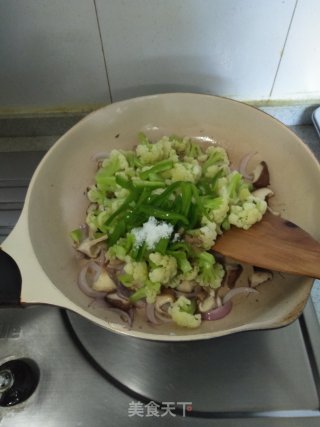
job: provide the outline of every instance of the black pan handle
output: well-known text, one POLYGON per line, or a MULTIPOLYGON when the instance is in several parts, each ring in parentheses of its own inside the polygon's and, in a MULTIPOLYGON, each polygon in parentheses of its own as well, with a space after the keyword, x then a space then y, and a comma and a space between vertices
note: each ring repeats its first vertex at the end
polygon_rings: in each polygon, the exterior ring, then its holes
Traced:
POLYGON ((0 248, 0 307, 6 307, 21 306, 21 295, 22 279, 20 271, 14 259, 0 248))

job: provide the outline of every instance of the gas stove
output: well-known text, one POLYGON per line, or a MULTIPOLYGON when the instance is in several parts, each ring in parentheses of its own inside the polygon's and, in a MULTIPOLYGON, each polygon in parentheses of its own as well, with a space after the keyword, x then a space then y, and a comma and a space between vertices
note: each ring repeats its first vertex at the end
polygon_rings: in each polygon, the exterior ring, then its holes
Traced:
MULTIPOLYGON (((240 333, 211 340, 178 343, 145 341, 111 333, 70 312, 55 307, 38 306, 22 309, 0 309, 0 427, 39 426, 53 427, 149 425, 154 422, 160 425, 221 426, 318 426, 320 422, 320 327, 311 298, 301 317, 288 327, 276 330, 240 333)), ((30 177, 45 151, 24 151, 20 148, 16 151, 0 153, 0 235, 3 240, 18 219, 30 177)))

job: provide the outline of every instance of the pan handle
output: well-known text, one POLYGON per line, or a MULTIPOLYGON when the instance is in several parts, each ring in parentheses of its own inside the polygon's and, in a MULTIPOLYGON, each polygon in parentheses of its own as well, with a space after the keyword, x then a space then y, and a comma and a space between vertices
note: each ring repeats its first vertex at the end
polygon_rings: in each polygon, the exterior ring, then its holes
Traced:
POLYGON ((0 248, 0 272, 1 270, 0 279, 0 307, 4 307, 21 306, 21 297, 22 279, 21 274, 19 268, 13 258, 5 252, 0 248))

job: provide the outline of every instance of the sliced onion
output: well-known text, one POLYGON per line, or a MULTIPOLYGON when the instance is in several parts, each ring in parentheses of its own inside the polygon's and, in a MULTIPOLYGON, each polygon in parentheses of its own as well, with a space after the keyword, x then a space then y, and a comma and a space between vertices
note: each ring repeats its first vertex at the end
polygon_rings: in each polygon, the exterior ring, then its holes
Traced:
POLYGON ((219 307, 209 311, 201 314, 202 319, 210 321, 222 319, 223 318, 229 314, 232 308, 232 303, 233 302, 229 301, 227 303, 219 307))
POLYGON ((132 308, 127 313, 126 311, 119 308, 113 307, 111 307, 109 303, 105 300, 100 298, 97 298, 91 302, 88 306, 89 307, 96 308, 100 308, 104 309, 108 312, 113 312, 118 314, 123 322, 127 323, 129 327, 131 327, 133 322, 134 317, 134 313, 132 308))
POLYGON ((123 322, 127 323, 130 328, 131 328, 133 321, 133 310, 131 309, 127 312, 119 308, 118 308, 111 307, 106 310, 119 314, 120 317, 123 322))
POLYGON ((235 296, 241 294, 257 293, 258 292, 257 290, 250 287, 238 287, 230 290, 223 298, 223 304, 225 304, 229 301, 235 296))
POLYGON ((250 180, 253 178, 251 174, 248 174, 247 169, 248 164, 252 157, 258 153, 256 152, 248 152, 241 160, 239 166, 239 171, 242 176, 247 179, 250 180))
POLYGON ((146 306, 146 315, 148 320, 153 324, 160 324, 160 323, 155 316, 155 305, 153 304, 147 303, 146 306))
POLYGON ((78 282, 79 287, 83 293, 90 297, 95 298, 102 298, 104 297, 106 293, 104 292, 100 292, 93 290, 90 284, 91 281, 92 285, 95 281, 96 282, 101 272, 101 267, 94 262, 93 261, 89 261, 80 271, 79 275, 78 282), (90 283, 88 277, 90 268, 93 272, 93 276, 91 278, 90 283))

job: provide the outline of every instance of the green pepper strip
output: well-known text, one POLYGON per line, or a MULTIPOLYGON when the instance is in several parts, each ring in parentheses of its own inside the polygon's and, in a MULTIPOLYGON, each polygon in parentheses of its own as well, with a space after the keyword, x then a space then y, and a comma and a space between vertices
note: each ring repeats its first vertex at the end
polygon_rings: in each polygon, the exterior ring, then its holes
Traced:
POLYGON ((191 203, 193 193, 193 189, 190 184, 191 183, 186 182, 181 185, 181 195, 182 199, 181 214, 185 216, 186 217, 188 217, 188 215, 191 203))
POLYGON ((144 187, 136 203, 136 206, 138 206, 145 202, 150 196, 153 189, 149 187, 144 187))
POLYGON ((165 254, 169 243, 170 238, 161 238, 156 245, 154 250, 156 251, 154 252, 158 252, 163 255, 165 254))
POLYGON ((130 193, 119 208, 106 220, 105 225, 110 225, 117 216, 121 213, 125 211, 125 210, 129 205, 135 198, 135 195, 131 193, 130 193))
POLYGON ((192 229, 196 227, 201 218, 201 214, 197 204, 193 203, 192 202, 189 211, 188 220, 189 218, 189 229, 192 229))
POLYGON ((126 225, 124 221, 119 221, 113 231, 109 237, 107 241, 109 247, 113 246, 119 239, 121 237, 125 234, 126 230, 126 225))
POLYGON ((164 160, 157 163, 157 164, 149 169, 144 171, 140 173, 140 178, 143 179, 147 179, 149 176, 151 174, 163 172, 167 170, 172 169, 173 165, 173 161, 169 160, 164 160))
POLYGON ((139 247, 134 246, 130 254, 130 255, 135 261, 139 261, 143 260, 145 253, 147 249, 146 242, 145 242, 139 247))
POLYGON ((154 195, 150 197, 149 202, 152 205, 159 207, 165 201, 166 201, 173 192, 174 190, 180 186, 181 186, 181 181, 176 181, 168 186, 165 191, 164 191, 159 195, 154 195))
POLYGON ((144 187, 157 188, 162 188, 166 186, 165 182, 163 181, 155 181, 138 180, 134 181, 134 188, 139 188, 139 189, 144 187))
POLYGON ((135 189, 133 185, 130 181, 119 175, 118 174, 115 178, 117 184, 122 187, 132 192, 133 191, 135 191, 135 189))
POLYGON ((161 219, 174 222, 176 221, 180 221, 186 225, 189 223, 187 218, 181 214, 170 212, 160 209, 147 205, 141 205, 139 208, 140 211, 145 213, 149 215, 149 216, 153 216, 158 219, 161 219))

